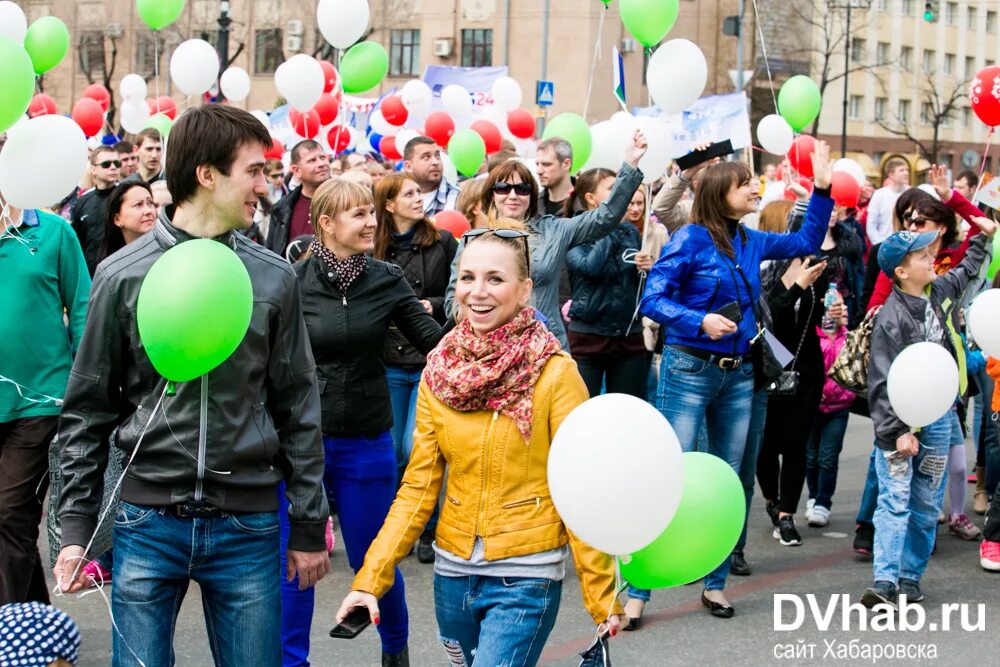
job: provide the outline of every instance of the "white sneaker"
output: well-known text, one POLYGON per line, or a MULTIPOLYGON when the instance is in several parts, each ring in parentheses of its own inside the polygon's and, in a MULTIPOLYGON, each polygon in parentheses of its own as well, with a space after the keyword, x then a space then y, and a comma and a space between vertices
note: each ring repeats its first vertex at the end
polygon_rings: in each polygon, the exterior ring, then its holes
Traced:
POLYGON ((812 512, 815 505, 815 499, 811 498, 807 500, 806 507, 804 514, 805 519, 808 521, 811 519, 812 512))
POLYGON ((828 524, 831 511, 826 507, 815 505, 808 517, 808 525, 812 527, 823 527, 828 524))

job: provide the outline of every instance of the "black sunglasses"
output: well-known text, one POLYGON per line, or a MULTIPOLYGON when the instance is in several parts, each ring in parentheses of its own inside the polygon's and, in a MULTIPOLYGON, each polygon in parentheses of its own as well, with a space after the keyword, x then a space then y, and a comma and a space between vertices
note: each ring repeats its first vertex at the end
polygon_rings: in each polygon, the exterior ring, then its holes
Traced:
POLYGON ((492 234, 497 237, 506 240, 523 239, 528 272, 530 276, 530 248, 528 240, 530 235, 526 232, 509 229, 478 228, 469 230, 463 234, 462 239, 467 246, 473 240, 487 234, 492 234))
POLYGON ((529 196, 532 191, 531 183, 522 183, 512 184, 504 182, 498 182, 494 184, 492 189, 494 193, 503 196, 507 195, 513 190, 518 196, 529 196))
POLYGON ((270 175, 269 173, 268 178, 276 180, 282 179, 284 178, 284 174, 280 172, 276 172, 271 174, 270 175))
POLYGON ((113 165, 114 167, 119 168, 123 165, 121 160, 105 160, 95 165, 105 169, 109 168, 113 165))

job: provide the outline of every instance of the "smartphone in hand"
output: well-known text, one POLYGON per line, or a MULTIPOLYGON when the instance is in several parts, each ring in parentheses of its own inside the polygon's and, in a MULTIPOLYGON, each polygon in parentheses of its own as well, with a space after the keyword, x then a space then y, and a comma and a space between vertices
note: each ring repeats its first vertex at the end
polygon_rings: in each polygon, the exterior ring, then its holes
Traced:
POLYGON ((366 607, 354 607, 348 614, 344 620, 330 631, 330 637, 337 638, 352 639, 357 636, 371 623, 370 612, 366 607))
POLYGON ((729 140, 713 143, 703 150, 699 151, 693 151, 676 159, 676 163, 680 169, 685 170, 696 166, 717 157, 722 157, 730 154, 734 152, 730 139, 729 140))
POLYGON ((742 320, 742 312, 738 302, 737 301, 733 301, 712 312, 726 318, 735 324, 739 324, 742 320))

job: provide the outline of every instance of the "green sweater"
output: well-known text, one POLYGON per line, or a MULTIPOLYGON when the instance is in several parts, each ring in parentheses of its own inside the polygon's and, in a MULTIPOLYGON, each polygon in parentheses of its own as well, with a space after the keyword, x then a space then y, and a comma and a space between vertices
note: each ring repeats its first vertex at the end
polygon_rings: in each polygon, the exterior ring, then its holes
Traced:
POLYGON ((0 399, 0 424, 16 419, 59 414, 73 359, 82 335, 91 281, 78 239, 67 222, 52 213, 25 209, 21 224, 0 234, 0 399))

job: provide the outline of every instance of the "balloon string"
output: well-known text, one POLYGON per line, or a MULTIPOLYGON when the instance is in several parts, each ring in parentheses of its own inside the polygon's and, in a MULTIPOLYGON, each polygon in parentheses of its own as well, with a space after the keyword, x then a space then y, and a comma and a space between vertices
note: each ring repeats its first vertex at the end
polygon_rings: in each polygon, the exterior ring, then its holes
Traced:
MULTIPOLYGON (((761 44, 761 49, 773 102, 774 103, 775 113, 778 113, 778 108, 772 75, 769 64, 764 37, 757 4, 757 0, 752 0, 754 13, 761 44)), ((742 30, 742 26, 739 28, 742 30)))
POLYGON ((56 406, 63 406, 63 399, 52 397, 23 385, 5 376, 0 375, 0 383, 8 383, 13 385, 15 390, 22 399, 31 403, 42 405, 46 404, 50 402, 56 406), (41 397, 45 400, 35 399, 25 395, 22 390, 26 391, 41 397))
POLYGON ((982 186, 982 178, 985 171, 986 164, 991 143, 994 134, 995 128, 994 126, 990 126, 987 136, 982 163, 978 174, 977 185, 972 198, 972 202, 974 203, 982 186))
POLYGON ((592 60, 587 93, 585 100, 584 112, 583 117, 587 119, 595 75, 597 63, 600 58, 600 53, 602 45, 603 26, 608 8, 605 4, 604 10, 600 14, 598 29, 592 60))

